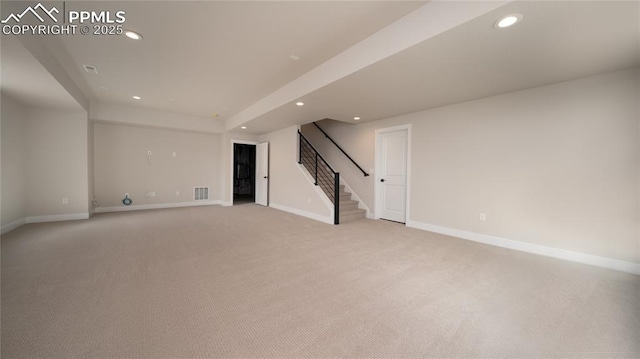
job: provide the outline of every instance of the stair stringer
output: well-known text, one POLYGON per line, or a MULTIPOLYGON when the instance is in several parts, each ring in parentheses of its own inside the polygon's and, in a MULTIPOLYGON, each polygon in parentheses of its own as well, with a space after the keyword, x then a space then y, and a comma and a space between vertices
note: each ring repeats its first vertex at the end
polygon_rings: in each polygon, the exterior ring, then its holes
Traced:
POLYGON ((335 212, 334 205, 327 196, 325 192, 319 186, 315 185, 314 177, 310 174, 304 165, 296 163, 297 166, 309 182, 309 183, 314 189, 320 199, 330 212, 330 217, 326 218, 328 219, 322 221, 329 224, 334 224, 333 220, 335 212))

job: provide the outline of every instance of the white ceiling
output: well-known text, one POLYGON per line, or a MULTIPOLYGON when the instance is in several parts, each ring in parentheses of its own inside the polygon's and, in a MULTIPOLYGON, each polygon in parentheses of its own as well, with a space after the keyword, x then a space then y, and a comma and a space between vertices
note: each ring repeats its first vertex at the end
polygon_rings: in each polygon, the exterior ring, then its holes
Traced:
POLYGON ((49 108, 61 110, 84 110, 64 88, 22 45, 17 39, 3 36, 0 61, 0 89, 9 96, 28 106, 42 108, 49 108))
POLYGON ((640 65, 640 10, 638 1, 516 1, 372 65, 303 97, 305 107, 298 107, 291 103, 258 117, 246 124, 251 132, 262 133, 281 127, 283 123, 300 124, 327 118, 354 123, 353 116, 362 117, 359 122, 375 120, 484 97, 555 83, 601 73, 640 65), (522 22, 511 28, 498 30, 493 27, 495 21, 509 13, 522 13, 524 17, 522 22))
MULTIPOLYGON (((140 32, 145 40, 134 41, 122 36, 47 36, 40 39, 90 101, 120 104, 207 118, 213 121, 224 121, 419 7, 426 2, 390 1, 264 1, 244 2, 236 1, 194 2, 186 1, 149 2, 90 1, 66 3, 75 9, 126 10, 126 28, 140 32), (99 75, 83 72, 82 64, 97 66, 99 75), (288 59, 291 54, 301 57, 298 62, 288 59), (143 96, 141 101, 132 100, 133 95, 143 96), (214 111, 221 115, 215 119, 211 115, 214 111)), ((260 134, 290 125, 330 118, 353 123, 353 116, 360 116, 363 122, 639 65, 640 61, 640 10, 638 1, 514 1, 320 88, 304 96, 305 107, 287 104, 244 123, 250 133, 260 134), (524 21, 511 28, 497 31, 492 25, 499 17, 514 12, 523 13, 524 21)), ((60 108, 79 107, 45 69, 13 38, 2 35, 2 90, 31 106, 60 108)), ((461 8, 470 4, 461 1, 452 3, 461 8)))
POLYGON ((89 99, 93 101, 141 106, 153 109, 209 117, 215 112, 221 114, 217 121, 222 121, 358 42, 369 35, 422 5, 425 1, 354 1, 278 1, 151 2, 138 1, 134 2, 69 2, 75 9, 125 10, 126 16, 125 27, 143 34, 143 41, 134 41, 122 36, 85 36, 47 37, 46 46, 57 57, 89 99), (99 75, 87 74, 82 69, 83 63, 97 67, 99 75), (133 101, 132 95, 142 96, 142 101, 133 101), (301 58, 297 61, 290 60, 291 54, 301 58))

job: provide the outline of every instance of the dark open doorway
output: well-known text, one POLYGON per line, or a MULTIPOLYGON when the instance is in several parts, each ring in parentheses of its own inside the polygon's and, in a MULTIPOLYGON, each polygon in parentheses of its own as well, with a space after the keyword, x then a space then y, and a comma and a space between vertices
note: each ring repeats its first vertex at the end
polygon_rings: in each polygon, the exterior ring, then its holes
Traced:
POLYGON ((234 181, 233 186, 233 204, 255 203, 255 183, 256 161, 256 145, 244 144, 234 143, 234 156, 233 177, 234 181))

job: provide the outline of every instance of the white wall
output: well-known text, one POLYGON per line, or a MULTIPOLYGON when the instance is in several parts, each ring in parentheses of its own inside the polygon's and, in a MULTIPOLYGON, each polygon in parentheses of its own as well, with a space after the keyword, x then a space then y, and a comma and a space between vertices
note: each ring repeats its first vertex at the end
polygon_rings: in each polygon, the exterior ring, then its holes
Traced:
POLYGON ((222 120, 192 116, 148 109, 139 107, 127 106, 103 103, 91 102, 90 111, 90 118, 95 121, 102 121, 116 124, 137 126, 142 127, 170 129, 180 131, 190 131, 206 133, 220 133, 224 132, 224 124, 222 120))
POLYGON ((331 222, 333 221, 331 210, 327 207, 313 184, 305 176, 297 162, 298 149, 297 140, 297 126, 293 126, 264 135, 260 137, 260 142, 269 142, 270 153, 269 174, 269 197, 270 207, 293 210, 297 213, 306 215, 310 217, 331 222))
POLYGON ((2 226, 4 232, 24 223, 43 221, 86 218, 89 210, 88 157, 87 113, 83 110, 67 111, 26 107, 2 94, 2 226), (68 204, 63 204, 62 198, 68 198, 68 204))
POLYGON ((69 112, 46 109, 39 109, 29 108, 26 129, 26 196, 27 216, 32 217, 77 214, 88 215, 88 161, 87 157, 88 145, 87 133, 88 129, 87 113, 83 111, 69 112), (69 198, 69 203, 64 205, 61 198, 69 198))
POLYGON ((188 202, 193 201, 193 186, 210 186, 210 200, 219 200, 220 196, 221 165, 220 150, 221 135, 148 128, 101 123, 94 123, 94 177, 95 181, 94 194, 101 207, 125 207, 121 202, 125 193, 129 193, 134 205, 149 205, 188 202), (156 197, 145 197, 146 192, 156 192, 156 197), (152 155, 147 157, 147 151, 152 151, 152 155))
POLYGON ((26 154, 26 125, 27 119, 26 108, 11 98, 2 93, 1 98, 1 112, 0 117, 1 127, 1 161, 2 165, 1 178, 1 196, 2 200, 1 205, 1 225, 5 226, 16 221, 23 220, 26 216, 25 178, 26 154))
MULTIPOLYGON (((320 125, 366 169, 374 166, 374 129, 412 123, 412 163, 410 220, 417 222, 631 262, 640 263, 640 140, 639 80, 638 68, 536 88, 377 121, 353 125, 325 121, 320 125), (479 222, 479 212, 487 213, 487 222, 479 222)), ((312 133, 316 129, 305 127, 304 131, 312 136, 314 143, 348 182, 369 207, 373 208, 373 179, 363 177, 325 141, 312 133)))

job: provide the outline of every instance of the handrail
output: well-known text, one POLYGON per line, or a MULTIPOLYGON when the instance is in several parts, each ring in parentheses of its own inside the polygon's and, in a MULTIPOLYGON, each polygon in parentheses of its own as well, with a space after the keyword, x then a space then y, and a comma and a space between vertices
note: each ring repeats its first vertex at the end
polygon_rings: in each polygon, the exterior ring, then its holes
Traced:
POLYGON ((315 122, 313 122, 314 126, 320 130, 325 136, 328 139, 349 159, 363 174, 366 177, 370 175, 348 155, 331 137, 315 122))
MULTIPOLYGON (((298 130, 299 137, 300 141, 298 146, 299 148, 299 152, 298 163, 303 165, 311 174, 311 169, 306 166, 312 160, 307 157, 307 161, 303 162, 303 152, 302 139, 313 152, 312 156, 314 157, 314 177, 315 185, 319 186, 318 159, 319 159, 323 162, 325 166, 333 175, 333 189, 332 194, 334 198, 333 202, 334 204, 334 224, 339 224, 339 209, 340 177, 339 173, 334 170, 303 134, 298 130)), ((320 176, 323 186, 320 186, 327 195, 330 195, 326 192, 329 190, 327 183, 330 175, 326 171, 320 176)), ((307 153, 312 152, 307 149, 307 153)))
POLYGON ((339 173, 334 170, 322 156, 317 150, 302 133, 298 129, 298 133, 302 139, 304 139, 307 144, 314 150, 317 155, 324 163, 333 173, 334 174, 339 173))

